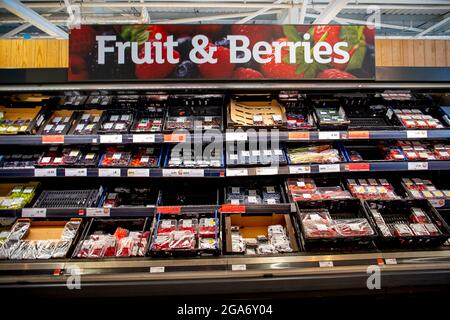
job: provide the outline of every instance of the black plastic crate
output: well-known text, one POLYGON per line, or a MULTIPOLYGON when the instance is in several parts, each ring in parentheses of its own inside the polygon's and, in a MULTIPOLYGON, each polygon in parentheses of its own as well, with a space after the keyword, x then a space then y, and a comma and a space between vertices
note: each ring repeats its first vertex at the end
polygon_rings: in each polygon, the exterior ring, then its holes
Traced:
MULTIPOLYGON (((301 239, 306 250, 343 250, 374 249, 374 241, 377 237, 377 231, 375 227, 366 212, 361 201, 357 199, 346 199, 344 200, 331 200, 311 201, 297 202, 299 223, 301 227, 301 239), (307 223, 305 219, 305 215, 313 215, 317 213, 321 216, 320 212, 324 210, 327 210, 332 221, 327 227, 328 234, 325 237, 325 232, 319 231, 323 235, 314 236, 308 235, 307 231, 308 227, 307 223), (340 225, 341 220, 346 220, 348 219, 366 219, 367 223, 366 234, 361 234, 357 235, 355 230, 349 229, 356 235, 342 235, 342 229, 337 227, 336 222, 340 225)), ((327 222, 318 221, 317 224, 323 224, 327 222)))
POLYGON ((221 224, 220 214, 216 210, 213 212, 175 214, 157 214, 153 222, 151 241, 148 252, 151 256, 158 257, 176 257, 197 256, 220 255, 221 251, 221 240, 220 236, 221 224), (207 228, 200 226, 201 219, 214 219, 209 221, 214 221, 214 226, 207 228), (177 221, 173 228, 167 228, 162 221, 177 221), (185 233, 185 239, 182 238, 178 239, 173 235, 185 233), (201 246, 205 241, 212 246, 207 248, 201 246), (190 221, 189 225, 186 225, 180 221, 190 221), (161 228, 164 228, 164 234, 161 229, 161 228), (165 240, 162 243, 160 239, 165 240))
POLYGON ((291 178, 287 179, 285 185, 290 202, 303 201, 317 201, 331 199, 350 199, 354 197, 351 194, 347 189, 339 177, 333 176, 325 176, 327 177, 305 178, 291 178))
MULTIPOLYGON (((116 219, 102 219, 92 218, 89 222, 74 251, 73 252, 72 258, 86 258, 90 259, 95 258, 99 259, 112 258, 116 258, 141 257, 145 256, 149 245, 151 221, 149 218, 138 218, 132 219, 128 218, 116 219), (133 243, 133 247, 137 246, 141 247, 136 255, 132 254, 128 255, 128 254, 117 255, 120 244, 119 237, 113 236, 118 228, 124 229, 130 232, 138 232, 142 233, 143 237, 136 239, 133 243), (101 253, 89 255, 91 251, 93 254, 92 239, 99 235, 111 235, 114 241, 107 249, 105 244, 103 247, 98 246, 96 250, 101 253), (88 241, 91 241, 88 246, 88 241)), ((96 240, 100 242, 102 240, 96 240)))
POLYGON ((390 201, 374 200, 364 202, 365 210, 376 227, 379 234, 377 241, 377 245, 381 247, 394 248, 410 247, 414 248, 429 247, 437 247, 445 243, 450 237, 450 228, 430 202, 426 200, 394 200, 390 201), (412 208, 419 208, 428 216, 430 223, 434 224, 439 231, 439 235, 395 235, 393 228, 394 224, 400 224, 410 226, 412 222, 410 217, 412 213, 412 208), (376 212, 380 214, 391 235, 386 235, 381 223, 377 221, 376 212))
POLYGON ((288 163, 284 146, 272 145, 269 143, 265 146, 253 144, 246 144, 244 148, 237 144, 226 144, 226 159, 227 167, 232 167, 277 166, 282 166, 288 163))
POLYGON ((178 180, 173 180, 164 184, 160 191, 160 197, 158 205, 161 206, 181 206, 204 205, 219 205, 219 190, 216 183, 206 183, 206 181, 193 181, 189 182, 178 180))
POLYGON ((253 181, 251 182, 237 181, 228 185, 224 190, 225 203, 230 204, 262 205, 273 205, 288 202, 283 185, 276 183, 270 181, 253 181))
MULTIPOLYGON (((393 117, 389 118, 388 115, 389 108, 387 106, 380 104, 370 105, 356 106, 346 103, 344 108, 346 112, 347 116, 350 121, 348 128, 350 130, 402 130, 404 129, 400 122, 397 118, 393 117)), ((367 103, 371 103, 368 100, 367 103)), ((349 100, 352 101, 353 99, 349 100)))
POLYGON ((342 144, 342 153, 344 156, 346 161, 352 163, 356 162, 379 161, 386 161, 386 157, 385 153, 382 149, 378 142, 367 142, 363 144, 360 142, 347 142, 342 144), (362 160, 358 158, 358 154, 362 159, 362 160))
POLYGON ((44 190, 40 195, 32 207, 36 208, 80 208, 97 207, 99 200, 100 195, 98 189, 85 189, 83 190, 44 190))

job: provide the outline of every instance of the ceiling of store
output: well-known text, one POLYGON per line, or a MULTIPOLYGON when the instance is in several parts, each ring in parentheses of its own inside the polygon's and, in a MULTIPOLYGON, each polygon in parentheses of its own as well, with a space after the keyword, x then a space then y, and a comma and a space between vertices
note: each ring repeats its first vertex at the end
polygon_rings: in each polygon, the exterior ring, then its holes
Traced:
POLYGON ((384 37, 417 38, 450 39, 450 0, 393 0, 387 1, 365 0, 203 0, 176 0, 170 1, 151 0, 0 0, 0 38, 44 38, 66 38, 70 17, 69 12, 75 12, 74 17, 80 17, 83 24, 171 23, 259 23, 263 24, 302 23, 309 24, 316 23, 363 24, 373 21, 379 22, 380 26, 377 30, 377 36, 384 37))

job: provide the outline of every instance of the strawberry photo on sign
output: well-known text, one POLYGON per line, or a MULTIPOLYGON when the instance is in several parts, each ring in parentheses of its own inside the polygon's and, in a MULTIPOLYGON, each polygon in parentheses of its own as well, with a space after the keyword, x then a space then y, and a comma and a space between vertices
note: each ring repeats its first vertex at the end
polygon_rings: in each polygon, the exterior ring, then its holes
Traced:
POLYGON ((179 80, 208 79, 225 80, 318 79, 334 79, 347 80, 375 78, 374 30, 366 26, 336 25, 223 25, 212 24, 208 25, 127 25, 123 26, 97 25, 88 25, 71 30, 69 41, 69 64, 68 77, 70 81, 106 80, 149 80, 168 79, 179 80))

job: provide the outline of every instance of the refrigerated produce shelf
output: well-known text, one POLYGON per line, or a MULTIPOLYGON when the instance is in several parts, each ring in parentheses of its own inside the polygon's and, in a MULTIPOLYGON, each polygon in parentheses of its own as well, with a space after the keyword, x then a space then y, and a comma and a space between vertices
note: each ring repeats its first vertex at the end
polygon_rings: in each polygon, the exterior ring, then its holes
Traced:
POLYGON ((304 254, 295 256, 246 258, 242 257, 197 258, 185 259, 160 259, 138 258, 122 260, 118 259, 105 259, 92 261, 82 260, 61 260, 49 262, 0 262, 0 290, 7 290, 11 294, 37 294, 48 297, 105 296, 163 296, 192 294, 192 287, 195 287, 195 294, 201 295, 234 294, 292 293, 320 291, 322 295, 333 294, 333 290, 352 290, 357 289, 366 294, 375 293, 367 287, 367 279, 378 266, 381 278, 381 291, 405 287, 418 289, 422 286, 450 286, 450 250, 385 252, 319 255, 304 254), (81 290, 69 290, 66 284, 73 282, 73 275, 79 275, 81 290))
MULTIPOLYGON (((385 139, 398 140, 419 139, 423 140, 430 139, 445 139, 450 138, 450 130, 444 129, 439 130, 378 130, 356 131, 264 131, 230 131, 218 135, 228 142, 237 141, 273 140, 276 139, 281 142, 297 142, 320 141, 345 140, 381 140, 385 139)), ((0 145, 48 145, 57 144, 64 145, 105 144, 155 144, 166 143, 170 144, 188 141, 204 141, 205 143, 211 140, 212 134, 207 135, 179 133, 172 134, 168 133, 153 133, 151 134, 122 134, 100 135, 0 135, 0 145)), ((218 134, 214 132, 214 137, 218 134)))
POLYGON ((17 178, 21 177, 25 178, 42 177, 149 177, 222 177, 284 175, 309 174, 344 172, 374 172, 397 171, 421 171, 450 170, 450 161, 445 161, 437 160, 435 161, 407 162, 408 161, 387 161, 352 163, 322 164, 316 164, 294 165, 275 167, 242 167, 207 169, 194 168, 190 169, 160 168, 153 169, 141 168, 46 168, 24 169, 0 169, 0 177, 17 178))
MULTIPOLYGON (((305 252, 273 256, 233 256, 177 258, 163 259, 146 257, 140 258, 70 259, 46 261, 0 261, 0 288, 9 294, 63 297, 134 296, 203 295, 224 294, 235 295, 244 294, 309 293, 313 291, 322 294, 357 289, 367 293, 373 292, 367 288, 368 270, 378 267, 381 273, 381 289, 429 286, 450 286, 450 248, 445 247, 421 251, 400 249, 396 251, 380 251, 374 247, 367 249, 355 248, 348 254, 335 251, 305 252), (82 290, 67 290, 67 283, 73 280, 74 275, 80 276, 82 290)), ((284 165, 279 167, 190 168, 180 169, 152 168, 100 168, 92 167, 70 168, 0 169, 0 179, 31 178, 61 184, 95 182, 100 186, 102 177, 119 178, 121 182, 165 183, 175 181, 190 184, 190 179, 171 179, 176 177, 197 178, 191 189, 198 192, 197 185, 212 181, 219 184, 231 177, 252 177, 241 180, 278 179, 284 176, 315 175, 347 177, 369 172, 368 177, 374 177, 383 172, 388 176, 396 172, 422 173, 450 170, 450 161, 363 161, 354 163, 284 165), (221 179, 200 179, 204 177, 216 177, 221 179), (79 180, 68 177, 86 177, 79 180), (123 179, 139 177, 144 179, 123 179)), ((132 90, 199 91, 242 92, 272 91, 285 89, 319 93, 325 91, 342 94, 346 92, 402 89, 409 90, 449 91, 450 83, 396 82, 345 82, 339 81, 309 82, 289 81, 259 82, 122 83, 14 85, 0 86, 0 92, 59 92, 74 90, 96 91, 101 90, 121 91, 132 90)), ((0 217, 22 217, 47 219, 76 217, 91 218, 116 218, 153 217, 158 214, 183 215, 217 211, 224 215, 233 214, 257 215, 277 213, 295 216, 297 209, 295 202, 269 205, 245 205, 225 204, 218 198, 209 205, 163 205, 159 202, 146 207, 86 208, 29 208, 0 211, 0 217)), ((332 131, 287 131, 269 132, 257 131, 231 132, 226 130, 218 134, 227 142, 252 142, 256 139, 271 140, 278 138, 282 143, 350 140, 365 143, 369 140, 417 140, 450 139, 450 129, 434 130, 377 130, 365 129, 332 131)), ((0 146, 58 145, 126 145, 137 144, 141 145, 168 144, 190 141, 208 142, 197 134, 192 135, 164 133, 64 135, 0 135, 0 146)), ((433 200, 442 208, 450 207, 450 199, 433 200)), ((173 193, 173 189, 167 187, 167 193, 173 193)))

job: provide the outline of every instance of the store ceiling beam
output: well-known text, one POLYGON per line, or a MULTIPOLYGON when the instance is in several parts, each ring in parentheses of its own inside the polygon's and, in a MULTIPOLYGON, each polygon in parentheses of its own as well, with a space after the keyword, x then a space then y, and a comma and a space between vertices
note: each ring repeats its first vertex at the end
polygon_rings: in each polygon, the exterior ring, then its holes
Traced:
POLYGON ((237 21, 236 24, 244 24, 256 17, 274 8, 276 5, 281 3, 285 1, 286 0, 276 0, 273 4, 273 6, 265 7, 255 12, 254 12, 242 19, 237 21))
POLYGON ((316 19, 313 23, 314 24, 327 24, 335 18, 340 11, 347 5, 350 0, 332 0, 322 12, 316 19))
POLYGON ((22 25, 21 25, 4 34, 0 37, 0 39, 6 39, 14 37, 14 36, 23 31, 27 29, 33 25, 29 23, 27 23, 22 25))
MULTIPOLYGON (((154 23, 161 24, 171 24, 192 23, 204 21, 211 21, 225 19, 230 19, 244 17, 248 16, 248 13, 233 13, 235 14, 230 14, 216 15, 210 16, 196 17, 188 18, 174 19, 157 22, 154 23)), ((258 14, 261 15, 267 15, 278 14, 282 12, 282 10, 271 10, 258 14)))
MULTIPOLYGON (((274 6, 273 3, 256 1, 251 3, 247 0, 232 1, 222 0, 218 1, 186 2, 179 0, 175 2, 151 1, 147 0, 143 3, 131 3, 127 1, 84 2, 79 5, 84 8, 129 8, 131 7, 164 8, 241 8, 258 9, 268 7, 279 9, 301 8, 303 2, 295 3, 281 3, 274 6)), ((371 2, 353 1, 345 6, 346 9, 365 9, 370 6, 376 5, 385 10, 401 9, 416 10, 448 10, 450 5, 448 1, 409 1, 395 2, 391 1, 387 2, 371 2)), ((22 1, 30 8, 41 8, 62 7, 65 5, 61 2, 50 2, 22 1)), ((310 3, 312 9, 322 10, 327 7, 327 2, 319 2, 315 1, 310 3)))
POLYGON ((21 3, 20 1, 16 0, 1 0, 2 5, 9 11, 40 29, 46 33, 57 38, 68 39, 68 34, 55 25, 50 22, 46 19, 21 3))
MULTIPOLYGON (((225 2, 222 0, 219 2, 212 1, 206 2, 182 2, 178 1, 174 2, 170 1, 165 2, 161 1, 157 2, 147 1, 140 3, 138 2, 134 3, 123 1, 118 2, 114 1, 100 2, 83 2, 78 5, 83 8, 125 8, 129 9, 131 7, 140 8, 144 7, 149 8, 181 8, 179 9, 188 8, 239 8, 260 9, 264 8, 285 9, 292 8, 293 5, 284 0, 277 4, 269 3, 248 3, 244 1, 233 3, 235 2, 225 2)), ((46 8, 64 6, 58 2, 27 2, 30 8, 46 8)), ((297 4, 296 7, 300 8, 301 4, 297 4)))
POLYGON ((300 24, 304 24, 305 17, 308 5, 308 0, 303 0, 302 5, 300 11, 300 15, 298 23, 300 24))
MULTIPOLYGON (((405 26, 396 25, 390 24, 380 23, 379 26, 383 28, 393 29, 407 31, 421 32, 424 30, 423 29, 405 26)), ((336 18, 336 16, 333 20, 338 23, 345 24, 356 24, 363 25, 372 24, 368 22, 369 21, 362 20, 343 18, 336 18)), ((307 13, 306 16, 309 17, 314 18, 319 16, 315 14, 311 14, 307 13)))
POLYGON ((434 24, 421 32, 414 37, 417 38, 423 36, 428 33, 446 24, 450 21, 450 13, 448 14, 446 14, 444 18, 440 21, 434 24))
MULTIPOLYGON (((1 39, 5 39, 10 38, 14 36, 32 26, 33 25, 29 23, 25 23, 4 34, 0 37, 1 39)), ((41 15, 44 17, 49 17, 53 14, 58 12, 62 10, 64 8, 60 7, 62 8, 58 8, 51 11, 51 13, 41 15)))

